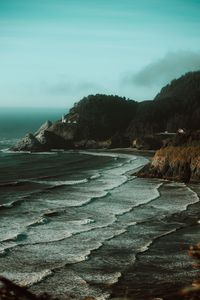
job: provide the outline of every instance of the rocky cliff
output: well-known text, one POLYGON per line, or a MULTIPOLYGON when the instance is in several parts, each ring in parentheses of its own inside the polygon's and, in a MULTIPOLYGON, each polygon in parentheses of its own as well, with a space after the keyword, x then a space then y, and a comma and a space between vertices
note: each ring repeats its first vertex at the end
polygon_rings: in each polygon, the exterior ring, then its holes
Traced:
POLYGON ((138 176, 143 177, 154 177, 172 180, 186 182, 199 182, 200 180, 200 132, 195 133, 178 135, 173 139, 169 142, 167 146, 162 148, 156 152, 150 164, 144 167, 138 174, 138 176))
POLYGON ((57 122, 53 123, 49 121, 47 121, 39 128, 35 134, 30 133, 28 134, 17 143, 12 149, 12 150, 17 151, 30 151, 34 152, 43 151, 48 151, 54 149, 68 149, 73 147, 73 140, 75 135, 76 129, 76 127, 72 124, 66 124, 61 122, 57 122))

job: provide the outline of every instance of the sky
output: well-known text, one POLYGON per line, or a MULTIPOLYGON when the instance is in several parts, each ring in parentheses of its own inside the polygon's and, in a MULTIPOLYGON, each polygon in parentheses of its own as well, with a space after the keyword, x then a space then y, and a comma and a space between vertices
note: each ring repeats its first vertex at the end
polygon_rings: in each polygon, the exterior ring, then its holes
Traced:
POLYGON ((0 107, 69 107, 86 95, 100 93, 115 94, 139 101, 153 99, 162 87, 173 79, 189 71, 200 70, 200 0, 0 0, 0 107))

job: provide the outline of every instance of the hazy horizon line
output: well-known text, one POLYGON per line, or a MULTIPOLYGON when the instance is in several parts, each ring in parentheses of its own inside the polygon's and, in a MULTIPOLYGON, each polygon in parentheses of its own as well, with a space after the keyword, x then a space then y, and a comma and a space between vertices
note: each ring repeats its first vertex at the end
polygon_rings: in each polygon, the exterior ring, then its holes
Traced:
POLYGON ((66 107, 62 106, 62 107, 57 106, 59 107, 54 106, 56 107, 40 106, 42 107, 38 106, 0 106, 0 109, 11 109, 9 108, 16 109, 21 109, 21 108, 25 109, 29 109, 33 108, 36 109, 34 108, 41 109, 68 109, 71 107, 66 107))

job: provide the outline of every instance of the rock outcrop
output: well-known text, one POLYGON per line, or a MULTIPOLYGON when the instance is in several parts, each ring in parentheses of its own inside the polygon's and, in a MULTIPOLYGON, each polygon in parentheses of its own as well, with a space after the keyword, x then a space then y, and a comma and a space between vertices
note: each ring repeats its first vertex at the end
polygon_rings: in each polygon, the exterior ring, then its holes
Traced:
POLYGON ((200 182, 200 147, 196 146, 167 146, 169 147, 162 148, 156 152, 153 158, 151 163, 145 166, 137 175, 140 177, 154 177, 183 182, 187 183, 190 182, 200 182))
POLYGON ((165 146, 158 150, 155 154, 150 164, 146 165, 137 175, 141 177, 155 177, 172 180, 184 182, 200 182, 200 130, 195 132, 186 132, 182 134, 177 134, 167 141, 165 146))
POLYGON ((51 123, 53 122, 47 121, 37 130, 35 134, 31 134, 31 133, 28 134, 17 143, 12 149, 12 150, 17 151, 28 151, 33 152, 44 151, 48 151, 54 149, 66 149, 73 148, 73 141, 75 134, 76 129, 74 126, 59 122, 51 123))
POLYGON ((33 134, 29 133, 30 134, 26 134, 25 137, 20 140, 11 150, 16 151, 42 151, 43 149, 42 145, 41 144, 33 134))

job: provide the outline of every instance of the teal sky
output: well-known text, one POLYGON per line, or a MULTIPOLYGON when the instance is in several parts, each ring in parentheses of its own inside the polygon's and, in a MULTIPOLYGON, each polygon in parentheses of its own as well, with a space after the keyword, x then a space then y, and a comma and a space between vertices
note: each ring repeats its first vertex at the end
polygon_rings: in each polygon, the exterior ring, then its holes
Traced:
POLYGON ((0 0, 0 106, 37 106, 68 107, 84 96, 93 93, 117 94, 138 100, 152 99, 162 86, 177 77, 188 71, 200 70, 200 0, 0 0))

